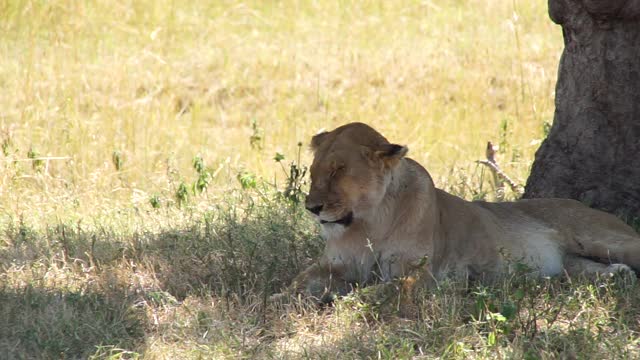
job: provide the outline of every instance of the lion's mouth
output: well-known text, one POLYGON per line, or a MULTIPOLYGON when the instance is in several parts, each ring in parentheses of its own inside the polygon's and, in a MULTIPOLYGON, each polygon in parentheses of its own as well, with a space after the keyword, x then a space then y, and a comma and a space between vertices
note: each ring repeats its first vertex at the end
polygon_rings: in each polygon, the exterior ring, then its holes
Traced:
POLYGON ((345 226, 349 226, 353 221, 353 212, 349 212, 347 215, 340 219, 333 221, 320 220, 321 225, 322 224, 340 224, 345 226))

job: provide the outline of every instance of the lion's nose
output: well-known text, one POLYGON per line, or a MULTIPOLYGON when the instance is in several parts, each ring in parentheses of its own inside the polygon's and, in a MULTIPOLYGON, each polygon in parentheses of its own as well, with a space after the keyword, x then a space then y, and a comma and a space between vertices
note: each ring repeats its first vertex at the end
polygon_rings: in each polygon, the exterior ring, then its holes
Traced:
POLYGON ((317 206, 306 206, 306 209, 311 212, 315 214, 315 215, 319 215, 323 207, 323 205, 319 205, 317 206))

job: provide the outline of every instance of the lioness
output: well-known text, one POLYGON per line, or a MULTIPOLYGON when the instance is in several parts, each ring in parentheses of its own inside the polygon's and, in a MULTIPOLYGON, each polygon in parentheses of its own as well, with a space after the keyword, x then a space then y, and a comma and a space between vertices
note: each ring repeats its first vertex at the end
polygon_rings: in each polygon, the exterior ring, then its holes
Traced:
POLYGON ((329 291, 345 293, 355 284, 362 286, 375 281, 384 281, 404 276, 421 266, 435 280, 451 274, 478 279, 490 278, 504 273, 510 264, 523 263, 540 276, 550 276, 560 274, 611 274, 618 271, 632 272, 631 268, 640 271, 640 238, 635 231, 613 215, 592 209, 574 200, 558 199, 542 199, 497 203, 467 201, 436 188, 428 172, 418 162, 406 157, 407 147, 390 143, 374 129, 363 123, 351 123, 314 136, 311 141, 314 159, 310 169, 311 186, 305 207, 320 221, 326 248, 319 261, 297 276, 289 290, 321 296, 329 291))

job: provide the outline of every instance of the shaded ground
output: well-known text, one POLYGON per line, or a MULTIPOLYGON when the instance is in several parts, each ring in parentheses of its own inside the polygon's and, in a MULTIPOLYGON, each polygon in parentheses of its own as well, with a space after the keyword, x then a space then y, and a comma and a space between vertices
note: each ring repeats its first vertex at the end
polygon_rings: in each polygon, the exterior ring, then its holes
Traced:
POLYGON ((640 313, 640 288, 628 286, 615 279, 601 279, 596 282, 578 279, 530 280, 517 273, 489 287, 478 284, 441 284, 440 288, 418 294, 412 302, 400 301, 394 284, 368 288, 322 309, 309 302, 292 299, 290 305, 267 306, 266 297, 276 292, 317 255, 322 245, 302 211, 278 196, 244 207, 240 201, 235 212, 225 208, 188 216, 183 225, 157 231, 123 233, 113 228, 63 224, 39 230, 19 221, 5 223, 5 242, 0 248, 0 351, 9 358, 85 358, 89 357, 152 358, 409 358, 417 356, 451 358, 615 358, 639 356, 638 317, 640 313))

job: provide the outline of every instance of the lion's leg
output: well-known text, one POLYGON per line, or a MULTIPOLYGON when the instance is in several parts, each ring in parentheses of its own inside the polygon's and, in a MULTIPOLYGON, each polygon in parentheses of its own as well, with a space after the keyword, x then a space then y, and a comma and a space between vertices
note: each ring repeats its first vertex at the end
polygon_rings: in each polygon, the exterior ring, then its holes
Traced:
POLYGON ((627 265, 619 263, 610 264, 608 265, 589 259, 575 255, 567 255, 564 260, 564 269, 569 277, 578 276, 594 277, 599 276, 611 276, 620 273, 624 276, 635 279, 636 277, 635 272, 627 265))
POLYGON ((575 253, 586 257, 598 259, 603 262, 612 263, 622 263, 627 265, 635 270, 640 272, 640 237, 624 235, 616 235, 614 236, 604 236, 596 238, 587 237, 577 238, 575 242, 575 248, 571 250, 575 253))
POLYGON ((332 293, 337 293, 343 296, 351 290, 350 285, 341 278, 338 272, 332 270, 319 264, 314 264, 295 277, 287 292, 294 294, 306 294, 321 299, 332 293))

